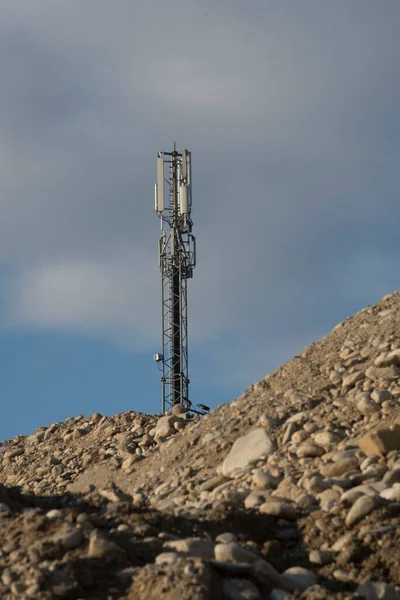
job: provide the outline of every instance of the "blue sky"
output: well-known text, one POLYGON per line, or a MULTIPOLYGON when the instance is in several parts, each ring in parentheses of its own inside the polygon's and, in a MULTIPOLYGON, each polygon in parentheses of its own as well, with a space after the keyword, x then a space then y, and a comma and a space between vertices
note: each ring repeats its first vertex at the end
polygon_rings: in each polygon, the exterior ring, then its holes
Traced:
POLYGON ((146 2, 91 0, 0 0, 0 342, 2 414, 0 440, 79 414, 112 414, 123 410, 160 411, 160 376, 151 356, 160 349, 160 277, 157 261, 158 224, 153 197, 157 151, 170 149, 174 141, 192 151, 194 232, 198 243, 198 265, 189 287, 189 321, 192 400, 214 406, 230 400, 306 346, 329 332, 336 323, 399 287, 400 91, 398 26, 400 15, 399 0, 342 0, 328 1, 150 0, 146 2))

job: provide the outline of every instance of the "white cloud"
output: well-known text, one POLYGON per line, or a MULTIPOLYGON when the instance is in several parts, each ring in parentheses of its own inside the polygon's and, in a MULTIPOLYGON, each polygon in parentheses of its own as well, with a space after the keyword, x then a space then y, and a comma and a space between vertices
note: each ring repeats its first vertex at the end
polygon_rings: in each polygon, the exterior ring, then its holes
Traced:
POLYGON ((151 2, 145 3, 94 1, 2 0, 1 42, 2 100, 0 107, 0 265, 9 273, 4 283, 5 323, 15 326, 69 330, 101 336, 136 349, 149 348, 159 337, 159 274, 157 270, 157 220, 153 210, 152 190, 156 151, 167 148, 174 140, 194 151, 194 221, 198 244, 198 266, 189 287, 190 333, 194 347, 208 345, 214 356, 225 356, 228 346, 242 344, 241 370, 253 374, 255 361, 273 361, 269 345, 283 338, 288 349, 324 327, 346 302, 369 303, 365 296, 393 288, 393 276, 387 270, 365 288, 363 271, 376 256, 387 262, 397 243, 394 233, 399 214, 397 161, 399 109, 395 101, 400 89, 397 67, 399 44, 396 30, 400 6, 388 0, 379 5, 369 0, 324 4, 311 0, 297 2, 151 2))

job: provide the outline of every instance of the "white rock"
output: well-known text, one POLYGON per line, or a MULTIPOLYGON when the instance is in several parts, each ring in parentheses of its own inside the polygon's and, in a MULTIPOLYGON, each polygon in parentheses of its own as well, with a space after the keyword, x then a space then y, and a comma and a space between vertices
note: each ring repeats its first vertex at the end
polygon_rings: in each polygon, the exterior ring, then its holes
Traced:
POLYGON ((264 455, 268 455, 275 451, 275 446, 263 428, 257 428, 246 435, 237 439, 233 445, 229 453, 225 459, 222 466, 222 473, 225 477, 231 475, 236 469, 240 469, 246 467, 252 462, 259 459, 264 455))

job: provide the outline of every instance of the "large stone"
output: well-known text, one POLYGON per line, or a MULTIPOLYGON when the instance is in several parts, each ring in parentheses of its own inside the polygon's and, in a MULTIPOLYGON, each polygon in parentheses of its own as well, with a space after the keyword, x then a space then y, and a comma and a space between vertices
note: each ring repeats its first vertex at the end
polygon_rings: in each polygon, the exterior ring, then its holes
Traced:
POLYGON ((268 455, 275 451, 275 446, 263 428, 257 428, 246 435, 237 439, 233 445, 229 453, 225 459, 222 466, 222 474, 229 477, 235 470, 244 468, 254 461, 258 460, 264 455, 268 455))
POLYGON ((375 433, 364 436, 359 440, 359 445, 363 452, 368 456, 376 455, 383 456, 393 450, 400 450, 400 427, 392 430, 380 430, 375 433))
POLYGON ((400 368, 396 366, 392 365, 385 367, 378 368, 380 367, 371 366, 366 370, 365 374, 367 378, 374 381, 381 380, 392 380, 396 379, 400 377, 400 368))

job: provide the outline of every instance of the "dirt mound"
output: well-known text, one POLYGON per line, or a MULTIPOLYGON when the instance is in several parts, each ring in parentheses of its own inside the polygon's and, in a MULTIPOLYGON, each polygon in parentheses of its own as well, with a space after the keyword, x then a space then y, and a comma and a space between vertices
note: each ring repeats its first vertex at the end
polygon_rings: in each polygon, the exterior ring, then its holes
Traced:
POLYGON ((330 334, 257 383, 232 403, 222 405, 201 420, 181 411, 165 416, 126 412, 108 418, 97 414, 77 417, 39 429, 31 436, 5 441, 0 448, 1 598, 135 598, 227 599, 335 598, 400 599, 400 291, 339 324, 330 334))

